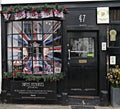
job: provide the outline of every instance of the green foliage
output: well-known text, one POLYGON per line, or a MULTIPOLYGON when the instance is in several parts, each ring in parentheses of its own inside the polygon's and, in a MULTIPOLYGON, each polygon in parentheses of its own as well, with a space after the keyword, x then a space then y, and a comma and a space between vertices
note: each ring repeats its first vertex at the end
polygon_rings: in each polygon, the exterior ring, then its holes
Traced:
POLYGON ((19 5, 15 6, 5 7, 2 11, 2 13, 9 13, 7 14, 12 13, 14 13, 19 12, 24 10, 25 11, 35 11, 39 12, 44 11, 57 10, 61 12, 62 10, 63 12, 67 11, 65 7, 60 6, 57 4, 51 4, 47 5, 49 4, 43 4, 45 5, 37 6, 30 6, 32 5, 25 6, 21 6, 19 5))
POLYGON ((107 78, 113 87, 119 87, 120 89, 120 69, 118 65, 116 66, 114 67, 116 68, 110 68, 108 73, 107 74, 107 78))
POLYGON ((38 75, 30 74, 26 74, 22 72, 18 72, 14 73, 10 72, 4 72, 3 75, 3 79, 7 79, 5 80, 12 79, 23 79, 27 81, 59 81, 59 80, 64 78, 64 76, 65 76, 63 72, 56 74, 52 74, 38 75))

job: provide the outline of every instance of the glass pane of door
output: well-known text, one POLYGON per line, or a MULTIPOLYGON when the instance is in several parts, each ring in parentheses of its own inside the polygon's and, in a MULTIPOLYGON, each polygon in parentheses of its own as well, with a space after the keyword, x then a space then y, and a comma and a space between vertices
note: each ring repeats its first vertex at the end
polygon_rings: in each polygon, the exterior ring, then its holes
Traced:
POLYGON ((91 38, 71 38, 70 41, 71 57, 78 57, 83 58, 94 57, 94 38, 90 37, 91 38))

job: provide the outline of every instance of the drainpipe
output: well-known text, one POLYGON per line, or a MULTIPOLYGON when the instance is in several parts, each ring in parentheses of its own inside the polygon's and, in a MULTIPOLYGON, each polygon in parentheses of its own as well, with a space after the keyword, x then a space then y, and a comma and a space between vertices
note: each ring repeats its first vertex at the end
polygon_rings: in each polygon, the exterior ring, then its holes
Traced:
MULTIPOLYGON (((1 42, 1 13, 0 16, 0 95, 2 91, 2 57, 1 59, 2 55, 2 50, 1 52, 2 48, 1 50, 2 47, 1 42)), ((1 0, 0 1, 0 12, 2 8, 1 4, 1 0)))

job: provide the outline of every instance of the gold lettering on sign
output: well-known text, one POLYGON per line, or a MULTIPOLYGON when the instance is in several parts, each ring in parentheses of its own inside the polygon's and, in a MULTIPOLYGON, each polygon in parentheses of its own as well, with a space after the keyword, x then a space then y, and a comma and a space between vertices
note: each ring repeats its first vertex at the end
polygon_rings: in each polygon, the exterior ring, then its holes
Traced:
POLYGON ((87 60, 79 60, 79 63, 87 63, 87 60))

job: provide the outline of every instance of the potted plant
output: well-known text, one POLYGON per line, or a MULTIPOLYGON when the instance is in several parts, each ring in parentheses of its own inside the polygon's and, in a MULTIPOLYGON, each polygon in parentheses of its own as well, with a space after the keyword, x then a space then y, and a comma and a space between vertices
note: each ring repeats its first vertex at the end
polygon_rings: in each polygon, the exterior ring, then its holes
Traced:
POLYGON ((120 69, 118 65, 117 64, 114 68, 110 68, 108 73, 107 74, 107 78, 109 81, 111 85, 111 102, 112 106, 120 106, 120 69))

